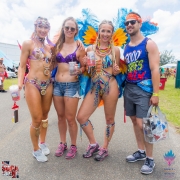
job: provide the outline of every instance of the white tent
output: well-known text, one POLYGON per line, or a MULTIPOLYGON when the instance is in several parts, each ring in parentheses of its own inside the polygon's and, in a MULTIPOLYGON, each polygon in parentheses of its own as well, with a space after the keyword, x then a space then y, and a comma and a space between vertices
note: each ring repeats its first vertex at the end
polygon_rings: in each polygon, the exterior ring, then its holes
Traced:
POLYGON ((3 63, 6 67, 13 68, 14 62, 14 61, 9 59, 4 52, 0 50, 0 58, 3 58, 3 63))
POLYGON ((169 63, 170 64, 166 64, 160 67, 164 68, 176 68, 177 66, 177 64, 173 64, 169 63))

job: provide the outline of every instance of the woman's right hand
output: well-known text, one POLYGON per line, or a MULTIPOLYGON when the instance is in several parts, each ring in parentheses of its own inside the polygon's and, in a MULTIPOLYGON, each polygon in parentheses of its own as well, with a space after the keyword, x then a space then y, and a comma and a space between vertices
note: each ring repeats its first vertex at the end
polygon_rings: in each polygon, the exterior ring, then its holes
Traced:
POLYGON ((19 91, 21 91, 21 90, 23 86, 22 84, 18 84, 19 91))
POLYGON ((82 60, 85 66, 86 65, 87 65, 88 56, 87 58, 86 54, 82 59, 82 60))

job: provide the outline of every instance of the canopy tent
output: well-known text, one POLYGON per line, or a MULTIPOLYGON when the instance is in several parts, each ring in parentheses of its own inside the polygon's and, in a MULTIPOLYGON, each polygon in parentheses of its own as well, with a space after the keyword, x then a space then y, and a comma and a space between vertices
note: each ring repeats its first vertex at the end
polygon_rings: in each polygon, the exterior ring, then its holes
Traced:
POLYGON ((160 67, 165 68, 176 68, 177 66, 177 64, 173 64, 170 63, 166 64, 160 67))
POLYGON ((4 52, 0 50, 0 58, 3 58, 3 63, 6 67, 13 68, 13 65, 15 65, 14 61, 8 58, 4 52))

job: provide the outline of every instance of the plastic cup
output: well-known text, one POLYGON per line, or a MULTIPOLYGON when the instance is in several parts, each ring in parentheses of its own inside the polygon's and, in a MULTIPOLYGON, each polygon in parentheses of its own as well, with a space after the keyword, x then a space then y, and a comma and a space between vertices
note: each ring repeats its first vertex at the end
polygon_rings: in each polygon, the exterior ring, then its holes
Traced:
POLYGON ((87 54, 87 59, 88 57, 87 61, 87 65, 90 67, 95 66, 95 55, 94 51, 88 51, 87 54))
POLYGON ((76 74, 76 66, 75 68, 76 62, 69 62, 69 72, 71 76, 77 75, 76 74))
POLYGON ((18 86, 19 85, 11 85, 9 88, 9 89, 11 93, 12 99, 13 101, 17 101, 20 100, 20 92, 18 86))

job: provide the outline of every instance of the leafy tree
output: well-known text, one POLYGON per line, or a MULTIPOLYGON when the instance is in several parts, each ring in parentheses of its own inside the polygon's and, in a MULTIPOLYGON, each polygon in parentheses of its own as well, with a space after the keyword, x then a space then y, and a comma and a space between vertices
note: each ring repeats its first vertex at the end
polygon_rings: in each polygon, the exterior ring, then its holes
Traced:
POLYGON ((172 51, 171 49, 171 51, 165 50, 166 51, 162 51, 164 52, 160 54, 160 66, 164 65, 168 63, 174 63, 175 61, 175 57, 172 53, 171 55, 172 51))

